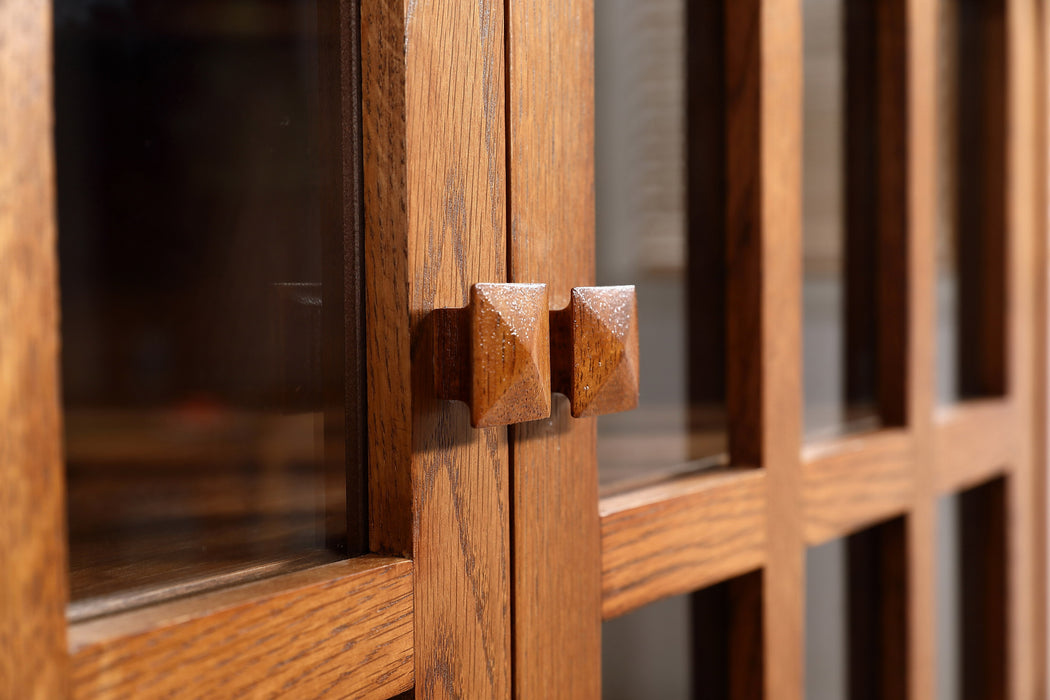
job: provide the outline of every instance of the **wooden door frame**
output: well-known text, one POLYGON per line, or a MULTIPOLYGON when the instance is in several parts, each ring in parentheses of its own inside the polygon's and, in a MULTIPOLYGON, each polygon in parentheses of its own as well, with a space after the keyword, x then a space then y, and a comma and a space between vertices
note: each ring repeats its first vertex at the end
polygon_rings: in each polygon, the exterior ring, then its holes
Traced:
MULTIPOLYGON (((194 688, 219 692, 291 688, 308 693, 350 690, 385 698, 415 686, 424 697, 443 689, 469 696, 530 697, 540 688, 597 698, 601 621, 670 595, 702 589, 761 568, 759 599, 740 588, 728 598, 739 621, 761 604, 761 638, 734 644, 731 654, 760 668, 767 698, 802 697, 803 548, 903 516, 903 531, 875 546, 906 563, 906 683, 912 697, 931 697, 934 688, 933 569, 935 497, 1005 476, 1007 696, 1033 698, 1046 693, 1046 195, 1046 7, 1036 0, 1004 0, 1006 122, 1004 228, 1008 238, 1007 397, 970 402, 936 415, 932 397, 935 14, 932 2, 898 0, 904 27, 903 211, 906 217, 908 426, 801 449, 800 246, 801 0, 749 0, 732 4, 726 23, 729 272, 730 352, 731 467, 597 500, 593 423, 565 418, 563 408, 546 424, 517 428, 510 444, 503 428, 471 433, 461 407, 434 404, 412 363, 429 309, 463 305, 471 282, 545 280, 561 295, 594 276, 588 255, 572 270, 551 257, 593 247, 591 128, 593 78, 591 0, 574 0, 563 9, 538 0, 409 6, 405 0, 366 0, 362 32, 365 231, 369 348, 371 556, 68 627, 59 387, 51 100, 50 2, 36 0, 0 5, 0 280, 0 324, 7 340, 0 352, 0 563, 5 610, 0 615, 0 691, 19 697, 99 696, 136 686, 135 675, 195 664, 194 688), (216 624, 276 610, 294 611, 242 635, 216 632, 216 624), (547 86, 577 107, 566 115, 523 112, 547 86), (294 616, 311 645, 296 646, 294 616), (565 533, 572 527, 583 533, 575 548, 565 533), (214 648, 214 664, 192 661, 214 648), (537 143, 559 147, 537 157, 537 143)), ((756 687, 730 681, 731 697, 751 697, 756 687)), ((356 27, 349 2, 342 2, 342 31, 356 27)), ((170 689, 162 677, 146 689, 170 689)))

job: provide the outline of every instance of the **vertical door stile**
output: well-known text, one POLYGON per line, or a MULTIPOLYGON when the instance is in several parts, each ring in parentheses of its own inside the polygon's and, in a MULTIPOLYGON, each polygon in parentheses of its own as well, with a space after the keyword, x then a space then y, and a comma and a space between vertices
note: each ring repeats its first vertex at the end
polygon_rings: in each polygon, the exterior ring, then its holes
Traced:
MULTIPOLYGON (((512 282, 547 283, 551 309, 566 308, 571 287, 594 284, 594 61, 592 0, 507 0, 507 103, 509 276, 512 282)), ((555 395, 551 418, 513 426, 511 436, 515 663, 514 696, 519 698, 566 697, 597 700, 601 694, 601 565, 595 418, 571 419, 567 399, 555 395)))
POLYGON ((1036 659, 1036 634, 1042 631, 1034 598, 1046 592, 1037 590, 1038 568, 1045 562, 1045 553, 1035 551, 1036 511, 1045 507, 1045 494, 1037 493, 1035 435, 1044 427, 1035 423, 1034 349, 1041 320, 1035 317, 1036 260, 1040 191, 1046 184, 1038 181, 1037 96, 1039 17, 1035 0, 1005 0, 1005 26, 1005 145, 1004 228, 1006 239, 1006 339, 1007 357, 1006 382, 1008 397, 1017 418, 1018 438, 1008 473, 1006 498, 1007 556, 1007 696, 1013 698, 1035 698, 1034 678, 1044 659, 1036 659))
POLYGON ((65 608, 68 596, 65 535, 64 477, 60 437, 57 284, 52 145, 51 17, 49 1, 0 3, 0 274, 0 537, 0 684, 0 697, 55 698, 68 696, 65 608))
POLYGON ((801 225, 802 13, 800 0, 751 0, 726 3, 727 132, 728 338, 727 397, 729 406, 730 458, 735 465, 760 466, 766 470, 768 521, 766 568, 763 575, 764 689, 769 700, 789 700, 803 697, 803 672, 804 550, 800 496, 802 387, 801 330, 801 225))
POLYGON ((907 693, 912 698, 935 697, 936 645, 955 642, 935 639, 935 511, 936 501, 934 463, 935 352, 936 204, 937 123, 938 3, 919 0, 903 0, 903 76, 906 94, 903 106, 904 158, 900 175, 904 183, 905 262, 903 272, 907 288, 907 323, 903 344, 907 349, 906 379, 907 423, 914 444, 912 504, 906 519, 907 608, 904 619, 907 626, 907 693))
POLYGON ((362 81, 369 442, 370 544, 372 551, 412 555, 415 575, 414 632, 416 697, 509 697, 511 672, 508 449, 505 428, 471 429, 467 406, 434 399, 433 378, 427 375, 434 352, 426 332, 428 313, 436 308, 466 306, 471 283, 506 281, 505 174, 504 8, 501 0, 361 0, 362 81))

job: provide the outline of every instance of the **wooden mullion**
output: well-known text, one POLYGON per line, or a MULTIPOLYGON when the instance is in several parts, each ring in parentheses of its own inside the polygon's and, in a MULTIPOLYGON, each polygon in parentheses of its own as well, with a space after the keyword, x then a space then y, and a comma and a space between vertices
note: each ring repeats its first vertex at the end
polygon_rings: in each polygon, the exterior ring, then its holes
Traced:
POLYGON ((361 0, 362 95, 365 221, 364 248, 366 293, 370 544, 373 551, 412 556, 415 574, 414 616, 415 688, 423 698, 439 692, 460 697, 507 697, 511 692, 511 609, 509 456, 505 428, 471 429, 466 405, 437 401, 426 368, 432 367, 434 348, 423 328, 432 309, 465 307, 472 283, 506 281, 504 6, 502 0, 484 0, 480 3, 394 0, 361 0))
MULTIPOLYGON (((1039 74, 1039 9, 1037 0, 1002 0, 1005 5, 1004 55, 1005 81, 1001 135, 1005 139, 1003 200, 1005 261, 1005 306, 1006 389, 1013 408, 1019 437, 1006 477, 1006 563, 1007 647, 1009 651, 1007 673, 1008 698, 1035 698, 1037 670, 1045 665, 1045 659, 1035 655, 1045 649, 1045 640, 1036 638, 1045 631, 1045 622, 1039 618, 1036 599, 1047 593, 1039 588, 1045 553, 1036 550, 1037 511, 1045 508, 1045 494, 1037 490, 1036 470, 1043 468, 1036 460, 1036 434, 1047 427, 1034 421, 1036 401, 1045 401, 1045 394, 1035 386, 1035 363, 1047 361, 1034 355, 1038 335, 1046 319, 1036 317, 1037 265, 1046 263, 1037 259, 1039 224, 1045 213, 1038 208, 1046 183, 1037 180, 1040 160, 1038 130, 1045 126, 1036 122, 1040 90, 1035 81, 1039 74)), ((994 355, 989 360, 994 370, 994 355)))
MULTIPOLYGON (((572 287, 593 285, 595 276, 594 129, 594 9, 592 0, 507 0, 507 144, 509 281, 547 284, 551 310, 566 308, 572 287)), ((518 424, 511 431, 513 565, 514 698, 565 697, 596 700, 601 697, 601 558, 595 418, 572 419, 566 397, 555 395, 550 419, 518 424)))
POLYGON ((364 556, 240 586, 173 601, 73 625, 69 634, 72 658, 73 698, 91 698, 192 696, 203 697, 281 696, 386 698, 413 686, 413 564, 403 559, 364 556))
POLYGON ((737 469, 699 474, 641 489, 623 495, 603 498, 601 504, 602 585, 602 614, 606 619, 624 614, 666 597, 687 593, 725 580, 761 566, 765 563, 767 474, 756 469, 737 469))
POLYGON ((954 493, 987 481, 1003 473, 1016 459, 1016 448, 1023 435, 1014 403, 1002 398, 965 401, 942 410, 933 428, 935 486, 938 493, 954 493))
POLYGON ((68 599, 64 486, 59 395, 59 354, 54 179, 52 139, 51 13, 49 1, 0 3, 0 189, 0 384, 0 602, 0 698, 56 698, 68 696, 65 607, 68 599))
POLYGON ((800 0, 747 0, 726 4, 728 312, 728 358, 727 375, 730 459, 734 465, 760 465, 767 473, 767 554, 763 580, 763 677, 766 698, 801 698, 803 687, 803 661, 804 555, 800 501, 801 383, 801 205, 802 17, 800 0))
MULTIPOLYGON (((904 262, 896 275, 906 277, 907 324, 901 346, 906 348, 905 383, 907 424, 913 440, 913 484, 910 506, 902 522, 903 535, 893 543, 905 547, 902 559, 906 567, 903 617, 906 639, 906 696, 918 700, 935 696, 935 670, 929 660, 935 658, 936 648, 934 611, 936 594, 935 549, 935 486, 933 413, 935 404, 936 238, 937 147, 938 11, 937 3, 923 0, 897 0, 902 26, 893 29, 902 37, 894 46, 899 64, 895 70, 904 87, 900 121, 896 122, 903 154, 897 176, 901 183, 898 202, 902 214, 904 262)), ((896 283, 888 276, 881 281, 884 286, 896 283)), ((887 629, 892 634, 893 622, 887 629)))
POLYGON ((869 434, 852 435, 826 443, 807 446, 804 455, 803 505, 805 514, 804 532, 807 545, 815 546, 905 513, 911 508, 916 482, 915 441, 911 432, 903 429, 888 429, 869 434))

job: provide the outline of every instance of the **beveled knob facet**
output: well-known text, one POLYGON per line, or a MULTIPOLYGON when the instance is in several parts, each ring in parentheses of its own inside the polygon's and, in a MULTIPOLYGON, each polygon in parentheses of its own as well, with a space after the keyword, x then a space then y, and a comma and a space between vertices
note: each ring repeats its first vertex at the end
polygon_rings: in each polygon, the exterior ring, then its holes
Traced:
POLYGON ((433 312, 434 328, 434 367, 435 389, 438 398, 462 401, 470 406, 471 424, 475 427, 490 427, 546 418, 551 413, 550 348, 547 288, 545 284, 478 283, 471 286, 469 306, 457 309, 438 309, 433 312))
POLYGON ((637 308, 635 288, 630 286, 572 288, 569 305, 564 309, 550 312, 552 390, 569 397, 573 417, 591 416, 630 410, 637 406, 639 389, 637 308))

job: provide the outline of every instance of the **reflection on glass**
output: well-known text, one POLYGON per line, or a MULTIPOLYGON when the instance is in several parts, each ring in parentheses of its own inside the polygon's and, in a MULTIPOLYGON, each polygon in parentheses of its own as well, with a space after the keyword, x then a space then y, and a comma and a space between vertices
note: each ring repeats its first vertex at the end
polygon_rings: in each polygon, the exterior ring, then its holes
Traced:
POLYGON ((874 215, 876 192, 874 140, 870 120, 875 108, 874 89, 870 76, 874 63, 872 26, 859 4, 847 4, 839 0, 804 0, 803 248, 803 350, 805 402, 804 431, 812 439, 876 427, 878 423, 875 407, 877 379, 876 275, 878 234, 874 215))
POLYGON ((956 234, 958 159, 958 9, 955 0, 941 0, 938 4, 939 13, 937 103, 938 126, 937 229, 937 346, 938 358, 936 374, 938 400, 944 404, 959 398, 957 310, 959 286, 956 252, 956 234))
POLYGON ((639 698, 692 698, 691 622, 690 599, 688 594, 664 599, 617 618, 604 622, 602 626, 602 695, 605 700, 635 700, 639 698))
POLYGON ((133 0, 55 0, 55 83, 63 358, 72 600, 79 601, 120 592, 125 601, 155 599, 165 589, 185 591, 214 582, 283 570, 328 558, 346 537, 341 368, 328 361, 342 354, 341 304, 341 255, 335 265, 323 255, 317 7, 311 0, 252 3, 133 0))
POLYGON ((940 0, 938 54, 938 233, 937 395, 942 404, 974 397, 1001 396, 1005 390, 1005 286, 1004 203, 1005 125, 1003 109, 1005 76, 1001 6, 981 0, 940 0))
POLYGON ((636 411, 599 418, 599 465, 602 484, 624 484, 698 466, 705 458, 714 460, 726 450, 724 406, 724 230, 722 225, 721 158, 717 151, 725 134, 720 122, 721 88, 722 23, 719 3, 686 3, 681 0, 610 0, 595 5, 597 284, 636 284, 638 300, 640 351, 640 403, 636 411))
POLYGON ((837 700, 848 696, 848 643, 846 581, 847 553, 846 540, 839 539, 808 549, 805 562, 806 600, 805 639, 806 700, 837 700))
POLYGON ((960 688, 961 668, 961 650, 957 640, 962 639, 961 610, 961 544, 958 524, 959 514, 959 500, 957 496, 946 496, 938 500, 937 511, 936 588, 937 592, 936 611, 937 667, 936 671, 937 693, 939 700, 956 700, 963 697, 960 688))

